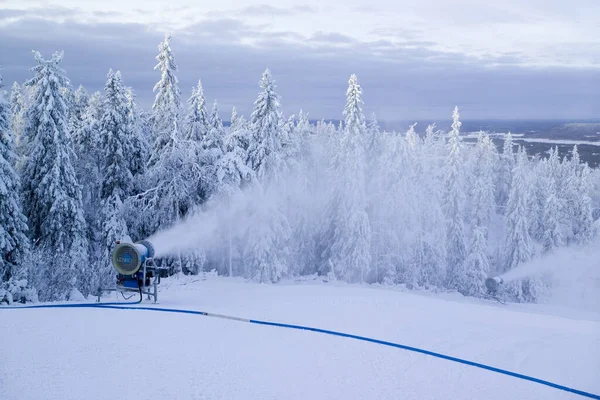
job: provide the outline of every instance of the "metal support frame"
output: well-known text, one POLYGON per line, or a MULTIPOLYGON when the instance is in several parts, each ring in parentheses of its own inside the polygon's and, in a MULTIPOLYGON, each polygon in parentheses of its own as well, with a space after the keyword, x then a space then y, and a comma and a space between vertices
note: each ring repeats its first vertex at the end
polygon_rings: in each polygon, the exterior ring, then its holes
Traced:
POLYGON ((124 292, 139 292, 141 296, 146 295, 148 300, 152 299, 154 304, 156 304, 158 300, 158 285, 160 282, 160 271, 162 268, 155 266, 153 258, 146 258, 141 269, 142 275, 141 287, 133 288, 118 285, 114 288, 108 289, 102 289, 98 291, 97 301, 100 302, 102 292, 110 292, 114 291, 123 293, 124 292), (153 280, 146 286, 146 278, 149 271, 153 271, 153 280))

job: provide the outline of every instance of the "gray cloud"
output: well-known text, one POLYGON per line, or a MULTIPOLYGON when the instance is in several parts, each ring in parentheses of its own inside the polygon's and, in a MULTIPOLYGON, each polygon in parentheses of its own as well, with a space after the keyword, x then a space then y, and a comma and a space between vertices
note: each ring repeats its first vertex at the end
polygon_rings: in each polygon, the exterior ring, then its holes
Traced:
POLYGON ((17 17, 22 17, 28 14, 28 11, 24 10, 16 9, 0 9, 0 20, 17 17))
POLYGON ((348 44, 355 43, 356 40, 348 36, 339 33, 331 32, 317 32, 311 36, 310 41, 315 42, 334 44, 348 44))
POLYGON ((95 11, 91 13, 93 14, 91 15, 98 17, 116 17, 121 15, 120 13, 112 11, 95 11))
MULTIPOLYGON (((516 54, 474 59, 461 54, 437 52, 427 48, 386 40, 362 43, 324 34, 322 42, 306 44, 298 34, 286 32, 267 32, 267 26, 250 25, 238 19, 229 18, 198 23, 181 32, 174 32, 172 45, 180 70, 178 75, 184 96, 189 96, 191 87, 201 78, 209 101, 217 98, 225 118, 234 104, 243 114, 249 114, 258 91, 258 81, 266 66, 271 69, 277 82, 284 110, 288 114, 303 109, 309 111, 312 118, 340 118, 348 78, 351 73, 357 73, 364 89, 365 112, 375 111, 383 120, 449 119, 453 105, 460 105, 463 118, 521 118, 596 117, 600 104, 597 91, 590 82, 600 82, 600 70, 555 68, 529 69, 513 66, 516 54), (242 37, 251 38, 257 45, 247 46, 240 43, 242 37), (488 64, 499 64, 494 69, 488 64)), ((46 58, 55 50, 65 50, 64 67, 74 85, 82 84, 91 91, 102 90, 108 68, 121 69, 125 83, 135 89, 141 104, 147 108, 153 100, 152 86, 160 77, 154 69, 157 45, 164 35, 141 24, 83 24, 70 19, 60 24, 37 18, 27 18, 0 25, 0 54, 10 54, 4 61, 3 75, 7 86, 15 80, 22 81, 32 76, 28 69, 34 64, 31 49, 40 50, 46 58)))
POLYGON ((150 11, 142 9, 137 8, 133 10, 135 13, 143 15, 148 15, 153 14, 150 11))
POLYGON ((250 6, 245 8, 235 13, 241 16, 284 16, 293 15, 301 13, 314 13, 317 11, 311 7, 306 5, 302 6, 297 6, 290 8, 275 7, 267 4, 261 4, 263 5, 250 6))

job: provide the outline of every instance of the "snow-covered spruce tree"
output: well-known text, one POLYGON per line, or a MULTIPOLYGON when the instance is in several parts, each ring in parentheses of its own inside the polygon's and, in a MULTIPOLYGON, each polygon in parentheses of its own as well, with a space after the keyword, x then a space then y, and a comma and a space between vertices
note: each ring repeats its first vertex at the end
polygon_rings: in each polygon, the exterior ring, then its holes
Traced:
POLYGON ((197 87, 192 88, 192 94, 188 101, 188 112, 185 123, 185 139, 199 144, 202 143, 210 128, 210 118, 207 111, 205 98, 201 81, 199 79, 197 87))
POLYGON ((129 122, 129 108, 125 89, 123 85, 120 72, 114 73, 111 69, 108 74, 105 89, 104 112, 100 122, 100 141, 102 168, 102 176, 101 199, 105 200, 114 194, 122 199, 130 195, 133 189, 133 175, 131 169, 130 154, 130 147, 133 140, 129 122))
POLYGON ((101 158, 99 145, 100 123, 103 113, 102 95, 97 91, 89 97, 88 104, 82 115, 83 120, 79 129, 72 133, 74 149, 78 157, 75 163, 77 178, 82 190, 82 201, 87 227, 87 235, 90 246, 90 265, 95 265, 99 257, 100 228, 98 214, 100 207, 100 189, 101 183, 100 170, 101 158))
POLYGON ((508 271, 522 263, 530 260, 533 253, 528 229, 527 212, 527 201, 529 193, 528 185, 529 181, 527 166, 527 157, 523 150, 519 150, 517 158, 517 162, 514 171, 506 214, 506 225, 505 254, 504 271, 508 271))
POLYGON ((577 146, 574 146, 571 155, 571 160, 562 162, 562 194, 564 210, 564 214, 566 225, 570 233, 568 239, 578 244, 586 244, 592 239, 593 233, 592 226, 593 222, 589 180, 589 167, 581 162, 577 146))
POLYGON ((375 159, 377 155, 381 154, 381 129, 378 122, 376 114, 372 113, 367 123, 367 126, 365 138, 365 148, 366 152, 367 160, 371 160, 375 159))
POLYGON ((414 175, 412 186, 412 192, 416 194, 412 200, 414 206, 404 212, 410 219, 415 209, 417 220, 416 224, 417 230, 414 236, 413 253, 413 266, 416 270, 417 284, 422 287, 441 287, 445 284, 446 270, 446 254, 447 248, 446 243, 447 237, 444 210, 442 201, 443 197, 444 162, 447 156, 443 137, 434 131, 435 126, 429 125, 426 131, 426 136, 422 143, 422 147, 418 155, 420 159, 417 163, 418 170, 414 175))
POLYGON ((317 195, 319 192, 316 172, 319 165, 311 137, 312 126, 308 118, 308 113, 300 110, 296 124, 292 128, 290 142, 294 143, 294 151, 290 158, 286 160, 289 176, 285 183, 287 202, 286 213, 293 231, 293 241, 291 247, 292 254, 290 264, 290 270, 292 275, 309 274, 314 273, 317 262, 316 251, 316 244, 318 224, 314 217, 323 206, 322 197, 317 195))
POLYGON ((591 242, 594 236, 594 230, 593 226, 594 222, 592 214, 592 202, 590 196, 590 184, 589 179, 590 173, 590 169, 585 163, 580 170, 578 178, 578 184, 576 194, 577 194, 574 206, 574 218, 573 223, 574 239, 577 244, 587 244, 591 242))
POLYGON ((243 124, 241 124, 235 112, 235 107, 232 113, 232 124, 229 131, 225 136, 223 144, 225 152, 218 162, 217 186, 220 193, 225 193, 228 198, 248 185, 254 178, 254 171, 246 165, 247 154, 243 146, 246 135, 243 124))
POLYGON ((416 133, 415 129, 416 123, 413 123, 409 128, 406 134, 406 141, 408 145, 409 149, 413 150, 413 152, 416 156, 416 150, 419 144, 420 140, 420 139, 416 133))
POLYGON ((252 189, 257 193, 253 196, 254 202, 251 207, 250 223, 245 234, 244 261, 247 276, 262 283, 276 283, 288 274, 289 244, 292 232, 286 217, 279 209, 275 201, 275 197, 265 190, 260 182, 257 182, 252 189))
POLYGON ((251 117, 250 123, 251 137, 248 152, 248 160, 247 164, 254 170, 258 179, 264 181, 270 178, 270 174, 274 173, 280 161, 279 159, 281 146, 281 134, 283 123, 281 113, 279 109, 280 105, 280 100, 278 95, 275 91, 276 87, 275 82, 272 78, 269 69, 265 69, 259 84, 262 90, 254 104, 254 108, 251 117))
MULTIPOLYGON (((471 217, 471 222, 473 227, 480 227, 486 230, 489 226, 491 218, 495 211, 494 184, 494 145, 488 135, 480 131, 474 154, 472 175, 470 179, 470 187, 471 217)), ((487 231, 484 236, 487 237, 487 231)))
POLYGON ((85 122, 85 112, 89 105, 89 96, 87 92, 83 86, 79 86, 77 90, 74 92, 71 107, 69 118, 69 132, 71 132, 71 135, 75 136, 76 132, 80 131, 82 127, 85 122))
POLYGON ((23 92, 23 88, 16 82, 14 82, 11 91, 10 101, 11 121, 11 130, 13 134, 13 138, 15 143, 15 150, 20 146, 20 139, 23 131, 24 125, 23 115, 26 109, 26 105, 24 99, 23 92))
POLYGON ((480 131, 475 149, 472 174, 470 182, 471 218, 473 229, 473 236, 465 268, 466 281, 463 290, 465 295, 482 296, 486 293, 484 282, 489 271, 488 246, 487 240, 490 221, 495 209, 494 186, 494 173, 493 144, 487 134, 480 131))
POLYGON ((62 53, 55 53, 51 60, 44 60, 39 52, 34 52, 36 66, 31 69, 36 75, 25 84, 33 88, 33 96, 32 103, 26 113, 24 134, 29 144, 29 156, 26 161, 22 178, 22 188, 24 203, 24 212, 29 221, 30 235, 34 243, 35 266, 34 285, 39 289, 40 300, 64 300, 76 296, 76 289, 85 289, 78 281, 78 276, 84 273, 88 260, 88 247, 81 195, 81 189, 77 181, 73 162, 75 158, 68 132, 66 104, 61 92, 68 82, 65 72, 59 65, 63 57, 62 53))
POLYGON ((444 211, 446 220, 447 242, 447 287, 465 293, 467 284, 465 270, 466 251, 463 215, 465 198, 464 189, 464 174, 461 137, 460 139, 459 132, 461 124, 457 107, 454 108, 452 130, 448 135, 448 154, 446 164, 446 173, 444 184, 443 202, 445 206, 444 211))
POLYGON ((542 224, 543 234, 542 238, 543 252, 547 253, 563 245, 563 241, 560 223, 559 222, 559 215, 561 211, 559 201, 557 197, 557 192, 554 177, 545 177, 541 176, 537 179, 541 179, 545 186, 545 199, 543 213, 542 224))
POLYGON ((100 192, 101 208, 101 256, 96 272, 96 280, 92 289, 97 290, 110 287, 112 283, 111 253, 117 240, 124 238, 128 233, 122 213, 123 201, 133 192, 134 186, 133 174, 131 169, 133 165, 131 158, 135 153, 132 145, 136 140, 133 133, 129 115, 130 109, 128 102, 126 89, 123 85, 120 72, 114 72, 110 70, 108 74, 105 89, 104 112, 100 121, 100 136, 101 188, 100 192))
MULTIPOLYGON (((504 272, 530 260, 534 253, 529 232, 527 205, 530 194, 530 180, 528 168, 528 160, 525 151, 521 148, 517 153, 517 158, 506 211, 505 247, 504 252, 504 272)), ((535 278, 512 282, 504 286, 504 293, 516 301, 535 301, 537 296, 537 288, 539 281, 535 278)))
POLYGON ((473 237, 465 267, 465 282, 462 289, 463 294, 478 297, 482 297, 486 295, 487 291, 484 283, 487 277, 490 268, 487 250, 487 240, 486 236, 487 232, 485 228, 481 227, 476 227, 473 232, 473 237))
POLYGON ((222 156, 224 145, 223 143, 225 135, 225 131, 222 120, 221 120, 218 109, 218 102, 215 100, 210 118, 210 128, 205 138, 204 142, 204 148, 209 151, 214 152, 212 155, 216 160, 222 156))
POLYGON ((548 177, 548 165, 547 160, 543 159, 533 164, 532 169, 532 177, 531 190, 529 198, 528 209, 529 230, 531 238, 541 243, 543 242, 544 230, 544 211, 546 206, 548 177))
POLYGON ((350 282, 364 282, 371 266, 371 242, 372 238, 371 225, 367 211, 365 142, 364 138, 366 131, 365 119, 362 109, 362 91, 357 76, 353 74, 349 79, 347 93, 347 99, 343 114, 345 118, 345 132, 340 135, 339 156, 333 162, 334 173, 339 179, 338 186, 332 196, 329 208, 332 220, 330 224, 333 228, 333 236, 329 238, 330 246, 327 252, 328 256, 324 261, 333 266, 336 276, 350 282))
POLYGON ((178 80, 175 74, 178 70, 170 44, 171 37, 168 33, 158 47, 160 53, 155 57, 158 62, 154 69, 161 71, 161 78, 154 88, 156 95, 154 103, 152 107, 152 130, 154 142, 154 148, 149 163, 149 168, 155 163, 162 149, 169 144, 160 139, 170 136, 176 121, 179 125, 181 102, 181 94, 178 85, 178 80))
MULTIPOLYGON (((138 211, 139 219, 144 222, 142 227, 135 228, 147 235, 168 227, 179 221, 189 213, 194 205, 198 204, 197 189, 197 183, 201 178, 201 168, 198 162, 194 148, 190 146, 188 141, 181 140, 181 135, 175 122, 169 135, 163 134, 159 138, 164 144, 153 165, 148 168, 145 191, 129 199, 131 209, 138 211)), ((178 255, 164 260, 170 268, 172 273, 178 273, 182 271, 182 257, 178 255)))
POLYGON ((250 133, 245 119, 243 115, 239 116, 235 107, 233 107, 232 112, 231 119, 230 132, 235 132, 235 136, 238 142, 238 146, 240 147, 247 153, 249 145, 250 133))
MULTIPOLYGON (((216 172, 216 187, 217 189, 213 196, 213 200, 222 203, 228 204, 232 201, 240 194, 242 190, 250 186, 255 179, 253 170, 246 165, 247 154, 243 146, 244 140, 247 136, 244 127, 236 113, 234 107, 231 118, 232 124, 224 139, 224 154, 218 161, 216 172)), ((234 226, 235 222, 232 215, 228 221, 229 225, 223 232, 224 236, 223 238, 226 249, 222 250, 226 254, 227 274, 230 276, 237 274, 243 273, 242 260, 242 250, 239 237, 234 237, 234 226)))
POLYGON ((511 133, 510 132, 506 135, 503 147, 503 151, 500 157, 497 172, 496 197, 496 204, 502 212, 504 214, 511 188, 512 176, 513 170, 515 166, 515 158, 513 148, 514 147, 511 133))
MULTIPOLYGON (((192 94, 188 101, 188 113, 185 120, 183 136, 195 153, 195 157, 201 166, 205 160, 206 156, 204 149, 204 142, 211 128, 209 115, 206 106, 206 102, 201 82, 199 79, 197 87, 192 88, 192 94)), ((205 176, 206 168, 203 168, 201 178, 197 183, 198 200, 200 204, 205 202, 208 198, 212 190, 211 185, 215 183, 209 180, 209 176, 205 176)))
POLYGON ((141 187, 141 177, 146 173, 147 156, 149 149, 149 144, 147 137, 144 133, 144 122, 142 118, 140 109, 139 109, 135 99, 135 95, 132 88, 127 87, 125 91, 127 114, 128 129, 130 141, 129 152, 128 157, 130 161, 130 169, 134 179, 134 189, 137 190, 141 187))
POLYGON ((218 179, 220 163, 223 153, 225 132, 222 121, 219 115, 217 102, 215 100, 210 118, 208 130, 202 141, 202 146, 200 155, 200 159, 202 166, 202 178, 200 190, 201 202, 208 200, 214 194, 219 192, 218 183, 218 179))
POLYGON ((389 283, 416 284, 417 276, 412 274, 410 260, 406 262, 399 261, 408 259, 410 251, 398 226, 407 226, 411 224, 406 220, 407 214, 403 212, 407 207, 413 209, 412 197, 406 198, 404 193, 411 192, 409 175, 413 172, 408 162, 408 150, 405 139, 401 135, 395 134, 383 134, 381 139, 382 143, 381 165, 387 166, 374 174, 369 195, 370 204, 369 217, 373 238, 371 245, 372 269, 372 281, 389 283))
POLYGON ((289 243, 291 236, 291 232, 288 220, 279 208, 272 191, 277 191, 283 167, 282 152, 282 132, 283 126, 279 97, 275 91, 276 86, 268 68, 263 74, 259 84, 262 90, 255 101, 250 123, 251 138, 248 150, 248 159, 246 163, 255 173, 256 178, 255 185, 256 200, 252 206, 249 226, 245 234, 246 245, 244 251, 244 259, 247 270, 245 275, 258 278, 262 282, 277 282, 288 273, 289 243))
POLYGON ((20 181, 14 167, 16 156, 14 152, 14 146, 9 117, 11 112, 10 107, 4 96, 2 76, 0 74, 0 303, 35 301, 37 297, 35 290, 29 287, 28 279, 30 256, 30 244, 27 234, 27 221, 22 212, 19 196, 20 190, 20 181))

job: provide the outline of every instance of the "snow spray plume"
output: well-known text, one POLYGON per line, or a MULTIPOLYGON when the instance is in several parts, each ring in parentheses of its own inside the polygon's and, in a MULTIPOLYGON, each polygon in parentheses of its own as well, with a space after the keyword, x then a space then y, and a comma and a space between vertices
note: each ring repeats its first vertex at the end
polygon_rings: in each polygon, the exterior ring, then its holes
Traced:
POLYGON ((543 276, 548 279, 551 286, 549 293, 541 302, 552 303, 600 312, 600 237, 593 242, 586 246, 577 246, 562 248, 531 261, 509 271, 502 275, 488 279, 485 284, 491 292, 495 291, 500 284, 506 283, 522 279, 543 276))
POLYGON ((181 222, 165 230, 160 231, 146 239, 155 246, 155 257, 173 256, 183 252, 201 249, 206 250, 220 246, 225 234, 232 234, 236 236, 245 231, 250 222, 251 210, 257 206, 256 200, 256 191, 261 190, 259 186, 238 193, 227 200, 217 198, 212 201, 201 210, 197 210, 181 222))

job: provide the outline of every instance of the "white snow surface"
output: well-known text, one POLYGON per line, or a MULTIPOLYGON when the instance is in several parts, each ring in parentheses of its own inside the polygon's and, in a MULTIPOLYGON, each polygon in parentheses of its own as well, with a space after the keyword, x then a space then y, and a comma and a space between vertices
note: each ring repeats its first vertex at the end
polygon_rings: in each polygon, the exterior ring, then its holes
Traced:
MULTIPOLYGON (((127 310, 70 308, 61 309, 0 310, 0 399, 211 399, 420 399, 575 399, 579 396, 493 372, 395 348, 312 332, 257 325, 196 315, 127 310)), ((157 307, 181 308, 330 329, 409 345, 494 366, 598 394, 600 388, 600 314, 546 305, 518 304, 502 305, 496 302, 466 298, 456 294, 438 294, 313 281, 286 282, 275 285, 260 285, 236 279, 180 276, 162 280, 157 307)))

